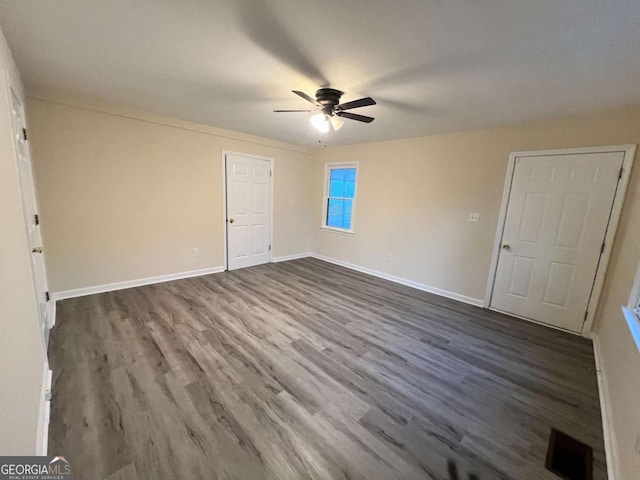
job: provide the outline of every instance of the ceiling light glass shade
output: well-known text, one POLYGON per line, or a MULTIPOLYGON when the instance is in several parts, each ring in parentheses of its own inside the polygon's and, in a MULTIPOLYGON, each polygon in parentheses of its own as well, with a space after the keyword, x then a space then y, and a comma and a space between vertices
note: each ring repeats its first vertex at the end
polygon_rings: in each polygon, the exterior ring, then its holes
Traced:
POLYGON ((329 124, 328 117, 323 113, 319 113, 311 117, 310 121, 314 128, 323 133, 327 133, 329 130, 329 124))
POLYGON ((329 120, 334 130, 334 131, 338 131, 344 124, 344 120, 338 116, 334 115, 335 116, 331 116, 329 120))

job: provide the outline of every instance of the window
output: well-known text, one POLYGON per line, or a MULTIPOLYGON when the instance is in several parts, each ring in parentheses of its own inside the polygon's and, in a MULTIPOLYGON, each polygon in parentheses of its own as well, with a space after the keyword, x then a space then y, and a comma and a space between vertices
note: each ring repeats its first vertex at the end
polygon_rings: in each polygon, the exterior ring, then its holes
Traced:
POLYGON ((355 205, 357 174, 357 163, 352 163, 348 164, 326 164, 325 191, 322 227, 346 232, 353 233, 353 214, 355 205))
POLYGON ((634 340, 639 351, 640 351, 640 266, 639 264, 633 287, 632 288, 629 302, 626 309, 623 306, 623 312, 634 340))

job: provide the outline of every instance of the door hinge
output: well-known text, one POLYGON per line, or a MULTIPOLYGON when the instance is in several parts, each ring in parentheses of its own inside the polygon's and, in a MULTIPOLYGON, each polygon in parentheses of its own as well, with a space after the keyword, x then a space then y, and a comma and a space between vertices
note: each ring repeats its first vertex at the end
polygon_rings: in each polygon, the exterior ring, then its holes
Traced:
POLYGON ((587 319, 588 313, 588 309, 586 312, 585 310, 584 321, 588 320, 587 319))
POLYGON ((28 137, 26 128, 23 128, 22 131, 23 136, 23 140, 28 140, 28 137))
POLYGON ((603 245, 602 243, 600 254, 602 254, 603 253, 605 248, 605 243, 607 242, 603 242, 603 245))
POLYGON ((272 175, 272 170, 270 170, 270 178, 272 175))
POLYGON ((269 251, 271 251, 271 245, 269 245, 269 251))
POLYGON ((36 214, 34 216, 34 221, 36 226, 39 225, 39 216, 40 215, 36 214))
POLYGON ((621 167, 619 173, 618 179, 622 179, 621 178, 623 174, 624 169, 625 168, 621 167))
POLYGON ((49 291, 46 291, 45 294, 46 301, 50 301, 50 295, 49 291))

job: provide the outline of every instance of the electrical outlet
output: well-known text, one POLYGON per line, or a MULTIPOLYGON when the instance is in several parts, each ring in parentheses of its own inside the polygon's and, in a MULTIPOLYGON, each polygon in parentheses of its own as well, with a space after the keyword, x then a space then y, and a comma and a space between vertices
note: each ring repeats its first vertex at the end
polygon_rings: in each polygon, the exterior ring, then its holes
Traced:
POLYGON ((198 257, 199 255, 199 249, 197 248, 193 248, 192 251, 192 256, 194 257, 198 257))
POLYGON ((389 254, 387 256, 387 260, 388 262, 392 262, 393 260, 393 255, 389 254))
POLYGON ((471 222, 479 222, 480 216, 480 214, 478 213, 470 213, 469 216, 468 221, 471 222))

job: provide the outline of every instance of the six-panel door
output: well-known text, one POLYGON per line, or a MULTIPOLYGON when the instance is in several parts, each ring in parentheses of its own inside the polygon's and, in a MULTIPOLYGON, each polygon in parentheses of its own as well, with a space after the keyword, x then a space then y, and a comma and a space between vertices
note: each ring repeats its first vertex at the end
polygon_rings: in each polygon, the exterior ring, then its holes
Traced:
POLYGON ((620 152, 606 153, 572 154, 525 157, 517 158, 509 198, 491 305, 494 309, 542 322, 575 332, 581 332, 612 207, 624 154, 620 152))
POLYGON ((271 234, 271 193, 270 164, 269 160, 234 154, 226 154, 227 219, 228 255, 228 269, 232 270, 267 263, 271 260, 269 250, 271 234))

